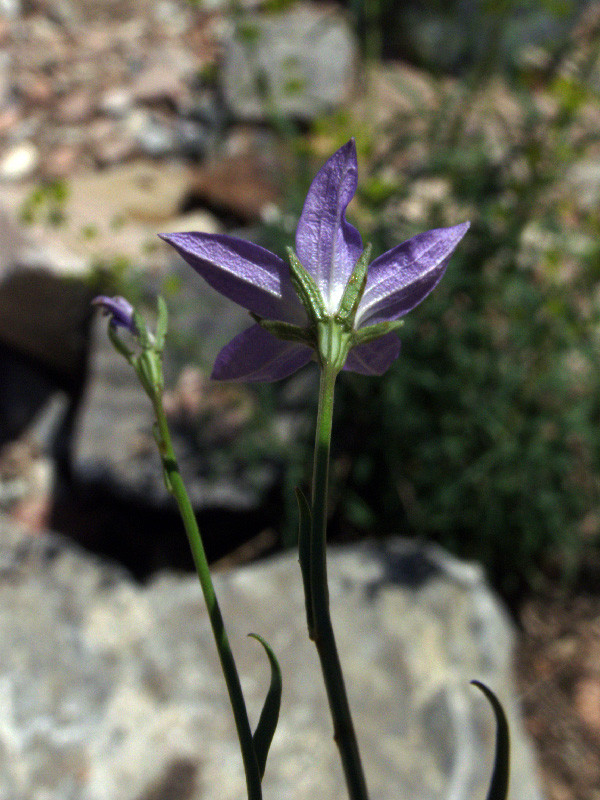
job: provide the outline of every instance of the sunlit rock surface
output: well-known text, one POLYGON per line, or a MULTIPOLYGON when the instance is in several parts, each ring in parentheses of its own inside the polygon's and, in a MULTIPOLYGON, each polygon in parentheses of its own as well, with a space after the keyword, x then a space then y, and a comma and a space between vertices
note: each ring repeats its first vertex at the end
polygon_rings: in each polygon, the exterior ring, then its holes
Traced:
MULTIPOLYGON (((144 586, 133 583, 122 569, 89 556, 57 536, 27 536, 0 520, 0 799, 5 800, 144 800, 238 800, 246 793, 232 718, 196 578, 165 573, 144 586)), ((512 800, 541 798, 530 751, 520 725, 511 672, 513 630, 504 611, 486 585, 479 568, 459 562, 437 549, 422 549, 398 539, 383 544, 332 549, 330 557, 331 599, 341 654, 372 796, 381 800, 479 799, 485 796, 493 748, 492 712, 469 680, 476 677, 493 687, 506 705, 512 720, 513 760, 512 800)), ((264 798, 303 800, 316 792, 322 800, 343 800, 345 791, 313 644, 307 640, 299 569, 295 554, 291 553, 215 577, 252 718, 256 722, 268 683, 268 666, 261 647, 245 635, 253 630, 268 638, 283 664, 284 694, 280 725, 271 750, 264 785, 264 798)))
POLYGON ((342 104, 350 99, 356 78, 357 46, 348 20, 330 7, 320 8, 314 4, 300 3, 293 8, 282 13, 249 15, 241 19, 237 26, 232 26, 225 37, 222 82, 226 102, 235 118, 247 120, 269 120, 276 114, 309 120, 342 104))

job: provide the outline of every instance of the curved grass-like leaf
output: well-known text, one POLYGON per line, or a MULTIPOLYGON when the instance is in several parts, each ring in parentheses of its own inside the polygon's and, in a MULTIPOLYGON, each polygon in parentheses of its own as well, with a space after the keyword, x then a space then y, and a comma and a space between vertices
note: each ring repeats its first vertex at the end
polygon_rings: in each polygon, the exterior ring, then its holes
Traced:
POLYGON ((164 348, 165 340, 168 328, 168 311, 166 303, 164 299, 160 294, 157 298, 158 313, 155 343, 155 347, 158 352, 162 352, 164 348))
POLYGON ((301 569, 304 590, 309 638, 314 639, 314 626, 312 596, 310 575, 311 553, 311 538, 312 516, 309 504, 304 494, 299 487, 296 487, 295 492, 298 505, 299 515, 299 536, 298 540, 299 554, 299 561, 301 569))
POLYGON ((257 640, 263 647, 268 656, 271 668, 271 679, 269 688, 257 726, 253 736, 253 742, 261 778, 262 779, 265 771, 268 753, 278 722, 282 691, 282 675, 278 661, 270 645, 259 634, 252 633, 248 635, 257 640))
POLYGON ((487 800, 506 800, 508 793, 510 765, 510 739, 508 722, 502 706, 495 694, 485 684, 473 679, 472 684, 482 691, 492 706, 496 720, 496 740, 494 765, 490 785, 487 796, 487 800))

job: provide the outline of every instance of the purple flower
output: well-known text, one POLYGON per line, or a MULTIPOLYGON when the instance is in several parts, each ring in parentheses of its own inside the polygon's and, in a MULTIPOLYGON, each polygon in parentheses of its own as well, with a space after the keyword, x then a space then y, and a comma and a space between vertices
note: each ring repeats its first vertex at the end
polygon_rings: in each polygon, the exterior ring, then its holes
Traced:
POLYGON ((125 298, 118 296, 112 298, 105 296, 98 296, 92 302, 93 305, 97 305, 101 307, 103 313, 110 316, 110 324, 114 327, 123 327, 133 334, 137 333, 136 326, 134 320, 134 308, 125 298))
MULTIPOLYGON (((380 323, 394 323, 421 302, 435 287, 443 275, 450 256, 469 227, 469 223, 419 234, 372 261, 350 314, 340 321, 340 305, 349 281, 364 250, 360 234, 346 219, 346 209, 357 189, 357 164, 355 144, 353 138, 329 159, 314 179, 307 195, 296 233, 296 253, 301 266, 320 293, 319 306, 323 317, 350 324, 350 348, 344 369, 367 375, 383 374, 400 353, 400 342, 396 333, 380 323), (367 336, 364 329, 378 324, 377 338, 367 336)), ((259 322, 237 336, 222 349, 215 362, 212 377, 219 380, 274 381, 290 375, 310 360, 316 347, 315 319, 296 293, 298 287, 289 267, 282 259, 261 247, 231 236, 199 233, 174 233, 161 235, 213 288, 253 313, 259 322), (265 320, 286 323, 289 330, 304 331, 305 341, 298 335, 280 339, 268 330, 265 320)))

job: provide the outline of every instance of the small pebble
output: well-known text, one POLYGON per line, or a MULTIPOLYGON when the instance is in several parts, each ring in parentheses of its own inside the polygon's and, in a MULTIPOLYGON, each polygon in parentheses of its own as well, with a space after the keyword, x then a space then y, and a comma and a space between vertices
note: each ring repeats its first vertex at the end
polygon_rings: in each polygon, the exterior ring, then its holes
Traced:
POLYGON ((45 176, 49 178, 66 178, 72 173, 77 165, 79 154, 79 149, 67 144, 58 147, 50 153, 43 163, 43 171, 45 176))
POLYGON ((108 89, 102 96, 99 106, 101 111, 111 117, 120 118, 125 116, 131 109, 133 105, 133 98, 130 91, 124 88, 108 89))
POLYGON ((9 149, 0 161, 0 180, 9 181, 15 181, 22 180, 33 174, 39 163, 39 152, 36 146, 32 142, 26 141, 18 144, 9 149))

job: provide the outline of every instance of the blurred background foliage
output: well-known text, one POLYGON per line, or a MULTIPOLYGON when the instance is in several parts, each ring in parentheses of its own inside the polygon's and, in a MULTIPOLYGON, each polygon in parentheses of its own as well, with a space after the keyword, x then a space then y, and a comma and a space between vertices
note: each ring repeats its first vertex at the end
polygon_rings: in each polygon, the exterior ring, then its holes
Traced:
POLYGON ((347 0, 346 4, 357 23, 357 31, 366 52, 372 47, 379 46, 380 50, 372 55, 394 58, 398 53, 423 67, 436 72, 450 72, 457 75, 465 75, 474 67, 480 68, 483 63, 496 61, 495 66, 505 69, 517 67, 523 40, 533 46, 543 46, 554 51, 564 44, 575 21, 588 2, 584 0, 410 0, 400 3, 390 0, 347 0))
MULTIPOLYGON (((471 220, 471 228, 453 256, 444 279, 428 299, 406 317, 401 356, 385 376, 375 379, 344 373, 338 381, 333 447, 330 536, 333 541, 397 534, 437 541, 457 555, 482 562, 495 586, 510 603, 556 579, 567 585, 600 569, 600 5, 575 0, 345 0, 366 58, 361 102, 305 125, 279 114, 262 85, 270 123, 288 154, 283 200, 278 213, 251 232, 257 242, 282 255, 294 241, 295 228, 310 181, 325 159, 352 136, 356 137, 359 159, 359 189, 348 215, 378 255, 419 232, 471 220), (410 98, 405 111, 388 113, 374 87, 377 73, 399 59, 415 66, 415 81, 396 86, 410 98)), ((280 465, 282 491, 272 504, 272 521, 285 548, 297 545, 297 511, 293 488, 310 482, 313 426, 302 427, 293 448, 282 444, 269 426, 290 387, 285 383, 254 386, 256 415, 223 457, 259 467, 266 457, 280 465)), ((170 358, 176 370, 193 360, 208 366, 198 337, 173 329, 170 358)), ((180 303, 178 283, 172 275, 162 289, 170 301, 180 303)), ((117 289, 136 300, 136 284, 120 276, 117 289)), ((293 5, 292 0, 272 0, 268 7, 274 14, 293 5)), ((244 5, 233 3, 233 17, 244 31, 244 5)))
MULTIPOLYGON (((360 186, 351 216, 378 254, 422 230, 471 220, 471 229, 453 257, 443 281, 427 301, 406 318, 401 358, 381 380, 345 374, 338 382, 332 496, 332 536, 400 534, 432 538, 457 554, 482 561, 499 590, 513 600, 526 588, 538 588, 548 574, 570 580, 597 556, 600 542, 599 381, 598 365, 600 292, 599 195, 582 190, 575 177, 598 152, 600 128, 598 117, 600 14, 586 14, 585 4, 574 2, 463 2, 395 4, 392 0, 354 0, 348 3, 368 56, 375 60, 406 52, 430 77, 418 115, 413 110, 387 118, 369 104, 368 75, 364 109, 319 120, 306 134, 289 138, 297 162, 282 219, 297 218, 310 176, 327 155, 354 134, 358 139, 360 186), (438 31, 446 46, 435 45, 438 31)), ((261 242, 279 252, 294 239, 290 224, 271 224, 260 231, 261 242)), ((308 436, 291 456, 287 489, 307 473, 311 444, 308 436)), ((295 538, 294 508, 282 525, 288 545, 295 538)), ((262 392, 278 393, 278 387, 263 387, 262 392)))

